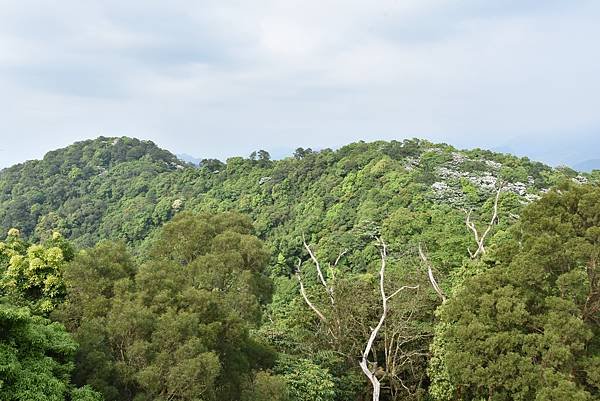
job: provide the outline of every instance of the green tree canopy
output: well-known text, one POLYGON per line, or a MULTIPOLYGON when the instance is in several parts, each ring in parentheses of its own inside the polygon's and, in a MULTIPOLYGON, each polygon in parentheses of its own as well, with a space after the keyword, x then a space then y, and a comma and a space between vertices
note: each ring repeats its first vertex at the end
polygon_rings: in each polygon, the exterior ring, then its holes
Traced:
POLYGON ((253 371, 273 364, 273 353, 250 337, 250 330, 260 322, 262 304, 270 298, 270 283, 264 272, 268 255, 259 239, 250 234, 253 225, 238 214, 196 215, 183 213, 167 224, 159 234, 144 263, 137 269, 122 245, 105 243, 78 255, 65 274, 69 294, 64 305, 55 315, 67 325, 85 350, 78 359, 78 383, 93 385, 100 389, 108 400, 235 400, 253 379, 253 371))
POLYGON ((62 275, 64 267, 73 257, 73 247, 56 231, 45 244, 30 244, 22 239, 18 230, 11 228, 5 241, 0 243, 0 295, 9 296, 14 303, 31 307, 35 313, 47 314, 52 311, 63 299, 65 295, 65 288, 62 275))
POLYGON ((32 315, 26 307, 16 307, 8 303, 4 299, 0 299, 0 399, 7 401, 36 401, 40 400, 59 401, 102 401, 100 395, 88 388, 73 389, 70 383, 70 374, 74 366, 73 361, 77 346, 75 342, 59 323, 52 323, 46 319, 32 315))
POLYGON ((597 265, 600 252, 600 191, 598 187, 567 184, 552 191, 524 211, 520 220, 496 246, 493 257, 498 265, 464 282, 464 286, 442 309, 441 318, 447 329, 444 333, 446 360, 450 380, 456 390, 454 398, 464 400, 596 400, 600 398, 600 278, 597 265))

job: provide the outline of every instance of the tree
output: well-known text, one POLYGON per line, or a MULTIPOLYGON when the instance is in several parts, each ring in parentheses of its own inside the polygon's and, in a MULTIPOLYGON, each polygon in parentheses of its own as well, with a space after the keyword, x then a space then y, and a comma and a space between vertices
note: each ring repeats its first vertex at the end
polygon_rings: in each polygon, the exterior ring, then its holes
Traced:
POLYGON ((74 389, 68 380, 73 367, 73 360, 77 345, 60 324, 51 322, 41 317, 32 316, 29 310, 25 307, 16 307, 0 298, 0 399, 7 401, 31 401, 44 400, 63 401, 67 400, 80 401, 101 401, 100 395, 89 388, 74 389))
POLYGON ((241 392, 253 378, 254 372, 272 366, 274 358, 272 352, 250 336, 250 330, 260 322, 262 306, 270 298, 270 283, 264 272, 268 256, 259 239, 250 234, 252 226, 248 219, 236 214, 208 215, 180 213, 157 235, 153 246, 143 258, 148 260, 136 268, 122 245, 105 243, 78 256, 66 274, 69 293, 64 306, 55 314, 72 330, 86 352, 80 355, 78 381, 100 387, 107 399, 134 400, 237 400, 241 392))
MULTIPOLYGON (((477 246, 476 252, 472 252, 469 246, 467 249, 471 262, 465 263, 454 271, 454 281, 449 285, 451 295, 455 290, 462 287, 465 276, 470 277, 477 274, 477 268, 486 252, 486 242, 493 229, 498 223, 499 206, 501 193, 503 189, 503 184, 499 182, 493 202, 491 218, 484 231, 480 231, 471 219, 472 210, 466 211, 466 226, 472 234, 477 246)), ((439 321, 435 329, 436 333, 430 348, 432 354, 429 364, 429 373, 431 380, 429 391, 434 398, 442 400, 450 400, 455 389, 449 379, 449 374, 446 360, 445 337, 448 324, 439 321)), ((430 284, 443 304, 447 301, 448 297, 436 279, 431 262, 421 243, 418 243, 418 251, 422 264, 426 267, 430 284)))
POLYGON ((297 159, 302 159, 307 156, 313 153, 313 150, 310 148, 305 149, 301 147, 299 147, 295 149, 293 156, 297 159))
POLYGON ((244 391, 241 396, 241 401, 289 401, 289 394, 288 385, 285 378, 282 376, 269 374, 269 372, 261 371, 256 374, 252 383, 249 383, 247 388, 244 391))
POLYGON ((270 161, 271 159, 270 153, 266 151, 261 149, 262 150, 259 150, 257 154, 258 158, 258 160, 264 163, 266 163, 270 161))
POLYGON ((441 321, 448 328, 443 332, 449 378, 455 389, 454 399, 531 400, 545 401, 566 399, 579 400, 597 400, 600 388, 597 371, 600 364, 600 280, 596 268, 600 250, 600 188, 567 184, 549 193, 526 209, 517 225, 511 229, 511 235, 498 245, 493 256, 498 266, 466 280, 462 289, 441 308, 441 321))
POLYGON ((469 210, 466 214, 466 226, 472 231, 477 247, 475 253, 468 249, 469 254, 472 259, 475 259, 482 255, 486 253, 485 246, 485 242, 493 227, 497 224, 498 216, 498 207, 501 193, 502 189, 502 185, 500 185, 496 193, 494 200, 493 207, 493 211, 491 219, 485 230, 482 232, 476 227, 475 223, 471 221, 472 210, 469 210))
POLYGON ((79 348, 76 357, 76 367, 73 379, 78 386, 88 384, 103 393, 106 401, 120 399, 119 389, 123 384, 117 369, 110 344, 111 335, 107 326, 107 316, 111 311, 114 298, 121 285, 134 278, 137 267, 123 243, 102 242, 93 248, 80 252, 65 269, 64 274, 67 295, 65 301, 52 314, 52 318, 61 321, 79 344, 79 348))
POLYGON ((73 257, 74 252, 71 246, 59 233, 55 232, 50 240, 45 244, 30 244, 22 239, 18 230, 13 229, 9 231, 6 242, 0 242, 0 295, 11 296, 12 302, 32 308, 35 313, 48 314, 62 301, 65 295, 65 288, 62 276, 64 267, 73 257))
MULTIPOLYGON (((381 311, 375 327, 370 329, 370 333, 362 351, 359 363, 360 368, 372 385, 372 401, 379 401, 381 392, 381 379, 386 376, 386 369, 394 364, 392 359, 405 357, 396 353, 384 352, 384 360, 381 364, 369 361, 369 354, 376 354, 374 344, 383 327, 389 312, 389 301, 406 289, 417 289, 419 286, 403 286, 388 295, 385 288, 385 274, 388 255, 387 244, 381 239, 377 237, 377 242, 380 249, 381 262, 379 272, 379 294, 381 298, 381 311)), ((328 318, 310 299, 303 283, 299 263, 297 275, 300 287, 300 292, 305 302, 309 307, 327 327, 332 342, 339 343, 342 336, 348 335, 341 322, 341 311, 336 309, 336 299, 335 284, 328 281, 318 260, 308 244, 304 241, 304 246, 315 266, 318 280, 322 286, 332 308, 332 317, 328 318)), ((345 252, 341 252, 333 265, 334 269, 345 252)), ((334 283, 336 276, 332 276, 334 283)))
POLYGON ((387 246, 380 238, 378 241, 381 248, 381 267, 379 272, 380 284, 379 285, 382 303, 382 310, 380 318, 376 326, 372 330, 364 350, 359 364, 363 372, 370 381, 373 387, 373 401, 379 401, 381 389, 381 383, 378 377, 378 368, 377 363, 370 363, 368 359, 373 347, 374 342, 383 326, 389 311, 388 302, 402 291, 410 288, 415 289, 419 286, 402 286, 391 294, 387 296, 385 289, 385 271, 387 255, 387 246))
POLYGON ((290 397, 294 401, 333 401, 335 396, 334 383, 331 373, 327 370, 306 359, 291 361, 285 361, 279 365, 279 369, 287 385, 290 397))

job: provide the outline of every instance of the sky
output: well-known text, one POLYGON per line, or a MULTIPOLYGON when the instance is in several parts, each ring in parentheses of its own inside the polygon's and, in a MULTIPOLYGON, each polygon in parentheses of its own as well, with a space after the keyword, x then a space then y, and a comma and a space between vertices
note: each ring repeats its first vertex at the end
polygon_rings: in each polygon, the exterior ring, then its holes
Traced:
POLYGON ((128 136, 151 140, 174 152, 222 159, 264 148, 276 156, 290 154, 296 147, 333 148, 358 140, 424 138, 465 148, 479 147, 515 153, 556 165, 600 158, 600 2, 579 0, 272 0, 220 1, 144 0, 0 0, 0 168, 44 155, 47 151, 98 136, 128 136))

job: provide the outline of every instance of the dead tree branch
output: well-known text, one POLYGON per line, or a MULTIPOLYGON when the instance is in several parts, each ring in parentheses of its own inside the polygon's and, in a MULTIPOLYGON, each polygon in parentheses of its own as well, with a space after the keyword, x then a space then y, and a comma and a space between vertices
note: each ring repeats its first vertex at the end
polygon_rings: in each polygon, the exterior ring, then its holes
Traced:
POLYGON ((406 289, 415 289, 419 286, 403 286, 390 295, 386 295, 384 283, 385 283, 385 273, 387 257, 387 246, 382 239, 377 239, 380 246, 381 261, 381 265, 379 273, 379 287, 382 303, 383 310, 378 323, 372 330, 364 350, 359 364, 363 372, 367 377, 371 383, 373 388, 373 401, 379 401, 381 389, 381 384, 379 379, 376 375, 377 369, 377 363, 369 363, 368 357, 372 350, 375 341, 384 323, 389 311, 388 301, 402 291, 406 289))
POLYGON ((418 247, 420 257, 423 262, 428 270, 428 276, 431 284, 437 294, 441 298, 442 302, 445 302, 447 298, 442 290, 438 284, 434 276, 432 266, 422 248, 420 243, 418 247))
POLYGON ((295 274, 300 286, 300 292, 305 302, 309 307, 311 309, 312 309, 319 318, 319 319, 325 323, 327 322, 327 320, 323 313, 312 303, 308 297, 308 296, 301 277, 300 265, 298 265, 298 269, 295 274))
MULTIPOLYGON (((332 305, 335 305, 335 300, 333 288, 329 285, 323 274, 320 264, 314 253, 306 242, 306 241, 303 235, 303 246, 307 251, 316 268, 318 277, 321 283, 324 287, 332 305)), ((339 260, 343 255, 340 255, 336 261, 336 265, 339 260)))
POLYGON ((485 241, 488 235, 491 231, 494 225, 496 225, 498 221, 498 208, 500 196, 501 192, 503 188, 503 185, 500 185, 497 190, 494 202, 493 209, 493 213, 491 219, 484 232, 480 233, 475 224, 471 220, 472 209, 466 212, 466 219, 465 224, 473 233, 474 238, 477 245, 477 250, 473 253, 469 248, 468 251, 471 258, 474 259, 486 253, 485 246, 485 241))

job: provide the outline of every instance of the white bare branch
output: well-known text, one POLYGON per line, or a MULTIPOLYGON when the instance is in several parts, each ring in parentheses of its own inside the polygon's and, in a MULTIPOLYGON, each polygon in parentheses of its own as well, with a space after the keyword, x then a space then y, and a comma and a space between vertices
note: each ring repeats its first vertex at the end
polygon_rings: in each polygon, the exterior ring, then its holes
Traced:
POLYGON ((426 266, 428 270, 428 276, 432 286, 438 295, 442 300, 442 302, 445 302, 447 298, 446 297, 442 290, 439 286, 434 276, 432 266, 422 248, 420 243, 418 247, 420 257, 423 262, 426 266))
POLYGON ((359 364, 363 372, 367 377, 371 383, 373 388, 373 401, 379 401, 381 386, 380 379, 376 376, 377 366, 376 362, 372 364, 372 369, 369 365, 368 357, 372 350, 374 342, 383 326, 389 310, 388 307, 388 302, 392 297, 396 295, 401 291, 409 288, 414 289, 418 288, 418 286, 404 286, 399 289, 389 296, 386 295, 385 290, 385 273, 387 257, 387 246, 381 238, 378 238, 378 242, 380 246, 381 261, 381 265, 379 273, 379 286, 383 309, 378 324, 372 330, 364 350, 359 364))
POLYGON ((303 243, 304 247, 307 251, 316 268, 318 277, 321 283, 324 287, 327 293, 329 298, 332 305, 335 305, 335 299, 333 291, 333 288, 329 286, 323 274, 320 263, 307 243, 303 234, 303 243))
POLYGON ((326 317, 324 315, 309 299, 301 277, 300 264, 299 262, 295 275, 299 283, 300 287, 300 292, 305 302, 309 307, 309 308, 313 310, 320 320, 326 323, 327 321, 326 317))
POLYGON ((420 287, 417 285, 415 286, 403 286, 387 297, 387 301, 391 300, 392 298, 402 291, 406 289, 417 289, 420 287))
POLYGON ((478 246, 480 242, 479 233, 475 225, 470 219, 473 210, 469 210, 466 214, 466 226, 473 232, 474 238, 478 246))
POLYGON ((309 299, 306 293, 306 291, 298 273, 297 277, 300 284, 300 291, 303 298, 308 306, 316 313, 320 320, 327 322, 327 320, 323 314, 319 311, 309 299))
POLYGON ((333 267, 336 267, 341 259, 341 258, 349 251, 345 250, 341 252, 340 253, 336 259, 333 265, 333 267))
POLYGON ((473 233, 474 238, 477 245, 477 248, 475 252, 470 252, 472 251, 468 249, 469 254, 472 259, 474 259, 481 255, 485 254, 485 241, 488 235, 491 231, 494 225, 496 225, 498 221, 498 208, 500 196, 503 187, 502 183, 498 188, 495 198, 493 208, 493 213, 491 219, 484 232, 481 235, 475 224, 471 220, 471 216, 472 212, 470 209, 466 214, 466 225, 473 233))

